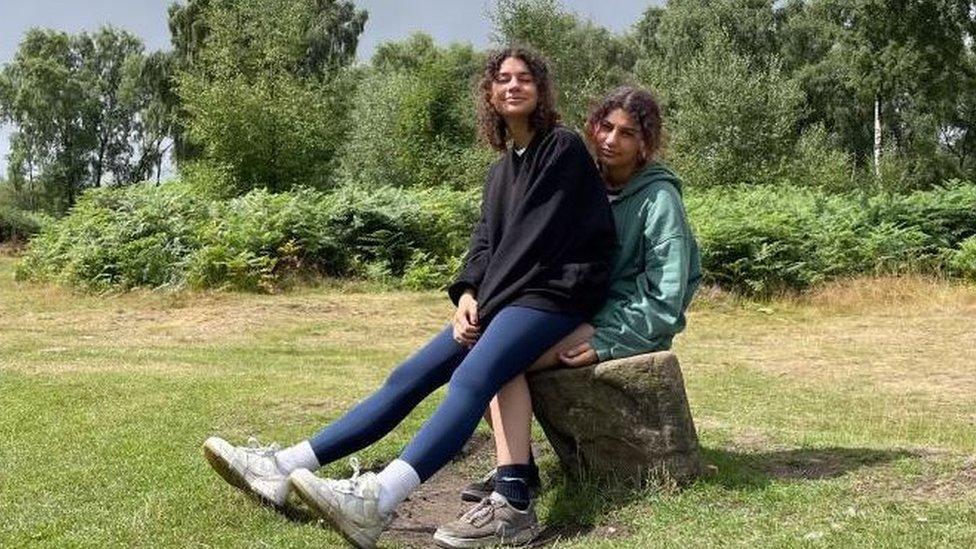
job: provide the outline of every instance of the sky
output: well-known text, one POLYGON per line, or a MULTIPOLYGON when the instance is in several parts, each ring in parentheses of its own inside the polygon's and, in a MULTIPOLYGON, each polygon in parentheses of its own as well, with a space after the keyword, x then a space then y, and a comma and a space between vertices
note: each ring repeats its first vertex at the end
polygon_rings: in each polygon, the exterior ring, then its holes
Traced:
MULTIPOLYGON (((6 64, 13 59, 22 36, 31 27, 51 28, 73 33, 95 30, 104 25, 110 25, 127 30, 141 37, 148 51, 170 48, 166 18, 167 8, 171 0, 0 0, 0 64, 6 64)), ((495 2, 488 0, 353 0, 356 5, 369 11, 369 18, 356 55, 362 61, 368 60, 379 43, 404 38, 417 31, 428 32, 438 43, 469 42, 479 48, 489 45, 491 27, 486 13, 495 2)), ((564 7, 609 29, 619 32, 628 30, 648 6, 664 4, 662 0, 561 0, 564 7)), ((0 127, 0 178, 6 173, 10 127, 0 127)))

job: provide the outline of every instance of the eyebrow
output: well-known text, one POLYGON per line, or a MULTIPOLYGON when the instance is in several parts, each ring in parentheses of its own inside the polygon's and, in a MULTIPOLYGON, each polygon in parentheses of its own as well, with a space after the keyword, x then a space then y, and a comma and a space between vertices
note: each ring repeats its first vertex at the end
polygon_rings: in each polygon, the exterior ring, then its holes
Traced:
POLYGON ((532 75, 531 71, 519 71, 515 72, 503 71, 499 70, 501 71, 498 71, 497 75, 504 75, 527 76, 532 76, 532 75))
POLYGON ((619 129, 623 131, 627 131, 635 133, 639 133, 640 130, 636 127, 627 125, 614 124, 607 119, 604 119, 603 123, 614 127, 619 129))

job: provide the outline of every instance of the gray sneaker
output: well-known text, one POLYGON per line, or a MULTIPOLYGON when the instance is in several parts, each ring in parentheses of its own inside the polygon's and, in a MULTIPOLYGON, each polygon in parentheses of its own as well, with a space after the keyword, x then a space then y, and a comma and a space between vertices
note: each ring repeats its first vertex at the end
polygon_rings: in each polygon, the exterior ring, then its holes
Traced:
POLYGON ((496 493, 492 493, 456 520, 438 528, 434 535, 437 546, 451 548, 469 548, 504 545, 513 546, 523 545, 532 542, 542 531, 534 510, 534 501, 524 512, 512 507, 504 497, 496 493))
POLYGON ((234 446, 220 437, 210 437, 204 442, 203 451, 206 459, 217 473, 228 483, 255 497, 262 503, 281 509, 285 508, 290 486, 286 475, 279 470, 275 454, 279 448, 275 445, 261 447, 255 439, 249 439, 249 446, 234 446))

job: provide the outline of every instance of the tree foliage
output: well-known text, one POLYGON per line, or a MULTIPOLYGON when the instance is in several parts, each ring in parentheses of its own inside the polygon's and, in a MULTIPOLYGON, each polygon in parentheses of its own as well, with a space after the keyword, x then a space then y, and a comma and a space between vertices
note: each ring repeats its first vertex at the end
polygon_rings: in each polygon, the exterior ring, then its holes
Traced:
POLYGON ((130 183, 145 178, 164 138, 147 141, 143 139, 148 128, 142 119, 152 99, 145 92, 146 87, 155 83, 141 71, 146 62, 140 40, 126 31, 105 27, 94 33, 83 33, 73 36, 62 32, 33 29, 26 34, 13 61, 5 66, 0 74, 0 114, 17 127, 12 142, 8 177, 14 185, 28 187, 44 196, 51 209, 62 212, 71 206, 81 189, 111 183, 117 184, 130 183))
POLYGON ((203 147, 208 161, 229 167, 239 193, 258 186, 280 191, 298 184, 327 186, 337 161, 337 150, 344 137, 344 118, 353 84, 341 66, 351 60, 366 14, 350 9, 348 2, 327 2, 316 0, 245 0, 237 2, 212 2, 201 8, 206 24, 206 35, 201 46, 186 46, 198 60, 180 70, 178 92, 188 116, 189 136, 203 147), (329 35, 328 29, 338 29, 329 35))
POLYGON ((378 186, 471 188, 480 184, 493 153, 475 142, 474 81, 482 63, 481 55, 467 45, 435 46, 430 35, 416 34, 404 41, 381 44, 358 88, 350 114, 351 128, 341 154, 341 180, 350 185, 374 188, 378 186))

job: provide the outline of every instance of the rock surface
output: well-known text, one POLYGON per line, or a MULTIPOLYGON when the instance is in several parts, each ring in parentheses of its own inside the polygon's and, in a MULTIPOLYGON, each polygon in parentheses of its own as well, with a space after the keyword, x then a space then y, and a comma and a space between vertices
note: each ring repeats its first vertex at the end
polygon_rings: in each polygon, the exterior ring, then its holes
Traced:
POLYGON ((535 415, 542 426, 567 473, 572 476, 585 475, 601 477, 630 478, 640 481, 653 477, 670 479, 683 484, 702 473, 702 465, 698 442, 677 357, 672 352, 664 351, 604 362, 590 367, 548 370, 530 374, 529 381, 535 415))

